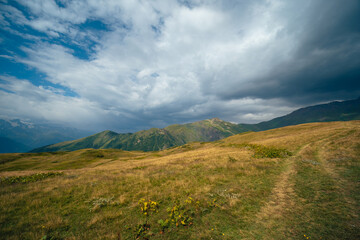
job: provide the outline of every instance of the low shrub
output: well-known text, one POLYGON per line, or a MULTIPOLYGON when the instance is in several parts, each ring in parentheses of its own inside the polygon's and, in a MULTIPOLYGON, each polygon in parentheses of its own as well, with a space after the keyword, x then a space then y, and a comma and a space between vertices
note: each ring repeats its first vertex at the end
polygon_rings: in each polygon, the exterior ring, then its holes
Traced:
POLYGON ((4 177, 0 178, 0 183, 3 184, 25 183, 40 181, 41 180, 52 177, 63 175, 63 172, 49 172, 47 173, 38 173, 30 175, 22 176, 16 176, 4 177))
MULTIPOLYGON (((292 152, 282 148, 278 148, 261 145, 255 144, 244 143, 242 144, 231 144, 228 146, 233 147, 245 148, 254 152, 253 157, 258 158, 285 158, 293 155, 292 152)), ((230 156, 229 159, 230 161, 230 156)))

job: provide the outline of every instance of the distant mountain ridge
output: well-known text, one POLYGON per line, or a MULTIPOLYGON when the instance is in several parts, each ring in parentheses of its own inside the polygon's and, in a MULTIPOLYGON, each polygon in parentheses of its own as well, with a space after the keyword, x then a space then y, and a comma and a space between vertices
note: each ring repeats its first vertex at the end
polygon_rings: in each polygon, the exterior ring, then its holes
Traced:
POLYGON ((72 128, 60 127, 55 125, 45 124, 36 124, 26 121, 18 119, 0 119, 0 134, 1 142, 0 153, 21 152, 25 152, 38 147, 68 140, 77 139, 91 134, 91 131, 85 131, 72 128))
POLYGON ((179 146, 189 142, 200 141, 205 142, 219 140, 240 133, 250 131, 260 131, 287 126, 313 122, 343 121, 354 120, 360 120, 360 98, 355 100, 343 101, 339 101, 302 108, 284 116, 276 118, 256 124, 235 124, 215 118, 187 124, 177 124, 169 126, 163 129, 155 128, 134 133, 120 134, 110 131, 106 131, 89 136, 81 139, 59 143, 42 147, 32 150, 32 152, 61 151, 71 151, 86 148, 93 148, 97 149, 106 148, 117 148, 127 150, 156 151, 175 146, 179 146))
POLYGON ((360 97, 359 99, 344 101, 336 101, 324 104, 317 105, 301 108, 290 113, 284 116, 275 118, 269 121, 261 122, 257 124, 238 124, 242 126, 242 127, 252 131, 260 131, 283 127, 286 126, 315 122, 343 121, 358 120, 360 119, 360 97))
POLYGON ((0 137, 0 153, 9 153, 24 152, 29 150, 30 148, 30 147, 23 144, 15 141, 6 137, 0 137))
POLYGON ((189 142, 200 141, 212 141, 217 140, 243 132, 241 126, 215 118, 181 125, 179 124, 169 126, 163 129, 155 128, 134 133, 120 134, 110 131, 105 131, 80 139, 72 141, 64 142, 43 147, 32 150, 32 152, 57 151, 69 151, 87 148, 117 148, 127 150, 156 151, 175 146, 179 146, 189 142))

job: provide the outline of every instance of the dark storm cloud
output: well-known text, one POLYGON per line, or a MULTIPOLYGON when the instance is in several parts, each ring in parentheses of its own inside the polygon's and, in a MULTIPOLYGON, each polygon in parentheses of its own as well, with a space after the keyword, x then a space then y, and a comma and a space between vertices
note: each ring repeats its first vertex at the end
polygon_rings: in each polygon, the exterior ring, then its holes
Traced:
POLYGON ((246 84, 240 90, 226 93, 222 96, 226 99, 239 98, 246 96, 250 96, 267 99, 276 98, 283 98, 298 104, 303 104, 336 99, 349 99, 358 97, 360 94, 360 1, 313 1, 305 9, 300 17, 290 19, 285 29, 283 29, 281 34, 294 34, 294 40, 299 42, 290 61, 282 62, 273 68, 267 75, 246 84))

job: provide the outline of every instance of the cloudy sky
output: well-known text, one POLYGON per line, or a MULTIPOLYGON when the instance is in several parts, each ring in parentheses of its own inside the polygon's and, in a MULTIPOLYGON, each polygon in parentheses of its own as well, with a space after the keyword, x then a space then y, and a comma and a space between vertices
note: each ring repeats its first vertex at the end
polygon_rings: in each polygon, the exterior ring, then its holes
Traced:
POLYGON ((82 0, 0 0, 0 117, 20 118, 38 122, 48 122, 97 131, 109 129, 121 132, 135 131, 152 127, 163 127, 170 124, 190 122, 215 117, 238 123, 254 123, 282 115, 300 107, 335 100, 353 99, 360 96, 360 1, 356 0, 193 0, 82 0))

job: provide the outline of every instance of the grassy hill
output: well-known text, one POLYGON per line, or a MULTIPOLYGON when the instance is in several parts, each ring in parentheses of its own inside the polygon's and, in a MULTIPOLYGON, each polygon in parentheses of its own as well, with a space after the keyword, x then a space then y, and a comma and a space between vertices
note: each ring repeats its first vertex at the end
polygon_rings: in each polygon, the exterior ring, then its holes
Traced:
MULTIPOLYGON (((70 152, 0 154, 0 239, 235 239, 360 239, 360 213, 360 121, 343 122, 315 123, 292 126, 260 132, 243 133, 210 143, 193 143, 156 152, 131 152, 115 149, 86 149, 70 152)), ((112 132, 104 132, 107 139, 104 144, 110 144, 112 132)))
POLYGON ((215 141, 238 133, 243 132, 242 128, 236 124, 226 122, 216 118, 182 125, 178 124, 169 126, 163 129, 155 128, 141 131, 131 134, 119 134, 110 131, 106 131, 84 138, 72 141, 63 142, 56 144, 50 145, 32 150, 32 152, 72 151, 87 148, 103 149, 112 148, 127 150, 155 151, 164 149, 175 146, 179 146, 190 142, 199 141, 215 141))

